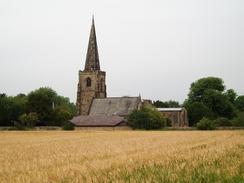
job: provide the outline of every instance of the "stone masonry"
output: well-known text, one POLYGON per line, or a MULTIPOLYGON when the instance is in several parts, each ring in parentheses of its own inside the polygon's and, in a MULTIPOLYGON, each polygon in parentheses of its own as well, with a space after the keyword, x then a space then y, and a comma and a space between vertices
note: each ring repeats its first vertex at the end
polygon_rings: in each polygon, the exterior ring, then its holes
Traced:
POLYGON ((77 111, 78 115, 88 115, 92 102, 94 98, 105 98, 107 97, 106 90, 106 86, 105 82, 106 76, 106 72, 100 70, 100 65, 99 61, 98 48, 97 44, 95 28, 94 20, 93 18, 90 34, 87 52, 85 67, 83 71, 79 71, 79 80, 77 92, 77 103, 76 101, 77 111))

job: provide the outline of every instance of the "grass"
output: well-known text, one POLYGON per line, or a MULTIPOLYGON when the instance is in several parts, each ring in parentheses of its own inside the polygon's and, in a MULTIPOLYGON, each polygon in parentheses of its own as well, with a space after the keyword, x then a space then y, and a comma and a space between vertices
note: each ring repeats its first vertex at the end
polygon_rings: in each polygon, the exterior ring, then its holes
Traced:
POLYGON ((26 132, 4 131, 0 132, 0 182, 19 182, 21 183, 36 182, 60 182, 64 183, 75 182, 171 182, 187 183, 190 182, 194 183, 221 182, 233 182, 240 183, 244 182, 244 130, 234 131, 130 131, 74 131, 70 132, 60 131, 24 131, 26 132))

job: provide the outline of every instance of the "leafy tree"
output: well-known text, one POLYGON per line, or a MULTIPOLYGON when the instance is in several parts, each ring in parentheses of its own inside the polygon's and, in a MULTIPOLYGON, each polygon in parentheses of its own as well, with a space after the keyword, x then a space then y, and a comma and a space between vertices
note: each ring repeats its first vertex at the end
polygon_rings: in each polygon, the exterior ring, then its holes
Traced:
POLYGON ((27 105, 28 112, 36 112, 38 115, 42 123, 42 125, 48 125, 48 122, 52 121, 54 113, 53 112, 53 105, 57 97, 57 94, 53 89, 46 87, 42 88, 40 88, 36 90, 31 92, 28 96, 28 100, 27 105))
POLYGON ((59 106, 55 108, 54 111, 54 122, 56 123, 52 124, 56 126, 61 126, 70 119, 71 119, 73 115, 71 113, 68 109, 67 107, 63 106, 59 106))
POLYGON ((26 113, 22 114, 19 118, 20 121, 22 126, 24 127, 31 128, 35 127, 35 126, 38 121, 38 115, 35 113, 31 113, 27 114, 26 113))
POLYGON ((236 92, 232 89, 228 89, 225 93, 225 95, 232 104, 234 104, 235 101, 237 96, 236 92))
POLYGON ((231 126, 232 125, 230 120, 228 118, 222 117, 220 117, 214 120, 215 127, 216 126, 231 126))
POLYGON ((237 117, 233 118, 231 122, 233 126, 237 126, 244 127, 244 112, 239 112, 237 115, 237 117))
POLYGON ((209 119, 204 117, 204 118, 201 119, 197 124, 197 129, 202 130, 214 130, 215 128, 214 122, 213 121, 209 119))
POLYGON ((3 94, 0 98, 0 126, 10 126, 11 124, 12 109, 14 104, 13 103, 13 102, 9 100, 9 98, 5 95, 4 97, 3 94))
POLYGON ((67 121, 63 124, 62 129, 65 130, 74 130, 75 128, 74 124, 73 124, 70 122, 67 121))
POLYGON ((244 95, 240 95, 242 96, 238 96, 235 101, 235 107, 240 111, 244 111, 244 95))
POLYGON ((218 117, 225 117, 229 119, 233 118, 235 115, 235 109, 233 103, 236 97, 236 93, 231 89, 224 92, 225 87, 224 84, 223 80, 221 78, 213 77, 208 77, 197 80, 197 81, 192 83, 191 86, 190 91, 188 95, 188 99, 185 101, 184 105, 188 111, 189 121, 190 125, 193 125, 199 120, 203 117, 206 117, 211 119, 215 119, 218 117))
POLYGON ((128 124, 134 129, 144 129, 148 130, 155 129, 159 129, 164 127, 166 122, 165 118, 159 113, 156 109, 143 106, 140 110, 136 110, 131 113, 128 117, 128 124))
POLYGON ((5 94, 1 94, 0 99, 0 126, 11 126, 12 124, 11 120, 12 121, 14 121, 18 120, 19 115, 21 115, 24 111, 25 113, 25 108, 27 100, 27 98, 25 95, 21 94, 18 95, 14 97, 9 97, 5 94))
POLYGON ((202 103, 198 102, 195 102, 188 104, 186 107, 188 111, 189 125, 192 126, 193 126, 198 122, 204 117, 208 117, 208 118, 212 119, 214 115, 210 109, 205 105, 202 103))
POLYGON ((179 102, 171 100, 165 102, 157 100, 158 101, 153 102, 153 105, 158 108, 165 108, 176 107, 180 107, 180 106, 179 102))
POLYGON ((190 93, 188 94, 189 98, 189 100, 195 101, 199 101, 200 102, 205 91, 208 90, 213 90, 221 92, 223 92, 225 88, 223 80, 221 78, 213 77, 205 77, 207 78, 202 78, 191 84, 190 93))

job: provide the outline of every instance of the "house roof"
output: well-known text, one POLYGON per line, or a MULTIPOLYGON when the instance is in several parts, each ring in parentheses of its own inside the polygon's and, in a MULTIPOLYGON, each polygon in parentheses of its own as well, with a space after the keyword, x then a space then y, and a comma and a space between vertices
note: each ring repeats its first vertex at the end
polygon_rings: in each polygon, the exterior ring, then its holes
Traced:
POLYGON ((89 115, 93 115, 100 116, 102 115, 107 116, 115 116, 113 115, 123 116, 127 115, 134 110, 137 109, 141 101, 141 98, 139 97, 111 97, 109 98, 99 98, 93 99, 89 115))
POLYGON ((77 116, 73 118, 70 122, 77 126, 84 127, 110 127, 117 126, 124 122, 125 122, 124 118, 119 116, 94 116, 88 115, 86 116, 77 116))
POLYGON ((158 111, 163 112, 168 112, 177 111, 181 111, 184 109, 182 108, 157 108, 158 111))

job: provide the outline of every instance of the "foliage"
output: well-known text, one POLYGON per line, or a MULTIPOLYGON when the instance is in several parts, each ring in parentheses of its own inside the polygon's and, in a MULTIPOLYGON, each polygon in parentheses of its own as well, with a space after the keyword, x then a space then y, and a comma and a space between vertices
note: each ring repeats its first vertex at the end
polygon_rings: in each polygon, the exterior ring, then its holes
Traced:
POLYGON ((240 111, 244 111, 244 95, 240 95, 242 96, 238 96, 235 101, 235 107, 240 111))
POLYGON ((60 126, 65 122, 72 118, 73 115, 71 113, 67 107, 63 106, 59 106, 55 108, 54 111, 54 120, 55 124, 52 125, 56 126, 60 126))
POLYGON ((26 128, 31 128, 35 127, 35 126, 38 121, 38 115, 36 113, 32 112, 28 114, 25 113, 20 116, 19 119, 21 126, 28 127, 26 128))
POLYGON ((221 78, 213 77, 205 77, 207 78, 202 78, 191 84, 190 92, 188 96, 189 96, 189 99, 194 101, 198 101, 200 102, 203 96, 205 91, 208 90, 213 90, 221 92, 223 92, 225 88, 223 80, 221 78))
POLYGON ((23 94, 20 94, 14 97, 9 97, 5 94, 1 94, 0 97, 0 126, 9 126, 13 124, 11 122, 12 120, 17 121, 19 116, 20 115, 25 112, 26 108, 27 97, 23 94))
POLYGON ((214 130, 215 128, 215 126, 213 121, 207 118, 203 117, 197 124, 197 129, 202 130, 214 130))
POLYGON ((189 123, 190 126, 193 126, 198 122, 204 117, 210 118, 211 119, 213 118, 213 114, 211 110, 205 105, 202 103, 198 102, 194 102, 192 103, 187 106, 186 107, 188 111, 188 115, 189 123))
POLYGON ((230 126, 233 124, 231 122, 228 118, 220 117, 214 120, 215 127, 216 126, 230 126))
POLYGON ((26 96, 25 94, 19 94, 16 96, 8 96, 5 94, 0 94, 0 126, 9 126, 13 125, 17 126, 22 125, 17 122, 22 114, 35 113, 38 115, 39 120, 37 125, 56 125, 61 126, 63 122, 71 118, 76 114, 76 108, 74 104, 70 102, 69 98, 60 96, 52 89, 47 87, 43 87, 38 89, 31 92, 26 96))
POLYGON ((49 122, 53 120, 53 105, 56 99, 57 95, 57 93, 53 90, 51 88, 45 87, 44 88, 40 88, 36 90, 31 92, 28 96, 28 100, 27 105, 28 112, 36 112, 38 115, 40 120, 43 124, 44 125, 48 125, 48 121, 49 122))
POLYGON ((235 115, 235 109, 233 104, 236 97, 236 92, 232 89, 230 89, 225 92, 224 91, 225 88, 223 80, 221 78, 211 77, 206 77, 208 78, 204 78, 197 80, 198 81, 192 83, 191 86, 190 91, 188 95, 188 99, 185 101, 184 105, 188 111, 190 125, 193 125, 203 117, 206 117, 210 119, 215 119, 219 117, 224 117, 230 119, 234 117, 235 115))
POLYGON ((64 130, 74 130, 75 129, 74 124, 73 124, 70 122, 64 122, 62 128, 64 130))
POLYGON ((237 96, 236 92, 232 89, 228 89, 225 93, 225 96, 227 96, 228 100, 232 103, 234 104, 235 101, 237 96))
POLYGON ((244 127, 244 112, 239 112, 237 115, 237 117, 233 118, 231 122, 233 126, 237 126, 244 127))
POLYGON ((154 101, 153 104, 155 107, 160 108, 165 108, 176 107, 180 107, 180 106, 179 102, 171 100, 165 102, 157 100, 158 101, 154 101))
POLYGON ((148 130, 155 129, 159 129, 164 127, 166 122, 165 118, 159 113, 156 109, 143 106, 140 110, 136 110, 131 113, 128 117, 128 124, 134 129, 144 129, 148 130))
POLYGON ((38 115, 40 120, 40 124, 38 125, 60 125, 65 121, 73 116, 76 112, 74 104, 70 103, 69 99, 65 97, 59 96, 53 89, 46 87, 44 88, 39 88, 39 89, 32 92, 28 95, 28 101, 27 105, 28 111, 32 112, 36 112, 38 115), (57 120, 62 120, 60 121, 57 120))

